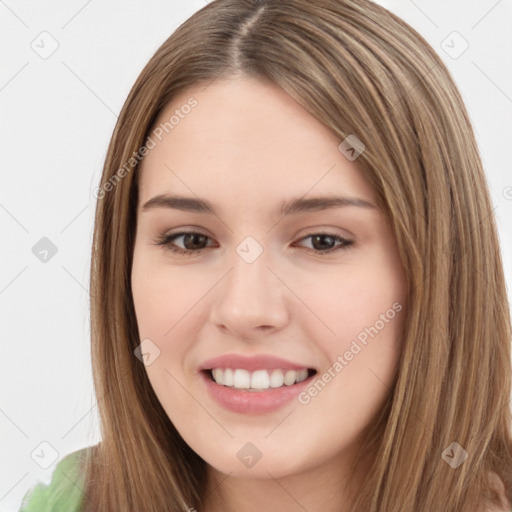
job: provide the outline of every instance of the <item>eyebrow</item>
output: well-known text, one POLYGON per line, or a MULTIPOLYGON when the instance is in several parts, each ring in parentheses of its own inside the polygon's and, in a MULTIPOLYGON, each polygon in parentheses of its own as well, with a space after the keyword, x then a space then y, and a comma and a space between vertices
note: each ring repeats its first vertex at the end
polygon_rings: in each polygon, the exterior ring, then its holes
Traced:
MULTIPOLYGON (((276 214, 283 216, 307 212, 319 211, 336 208, 351 206, 359 207, 369 209, 379 209, 375 205, 361 198, 356 197, 336 196, 325 196, 321 197, 301 198, 295 198, 283 201, 276 210, 276 214)), ((167 208, 196 213, 203 213, 218 216, 219 213, 212 203, 204 199, 181 196, 174 196, 163 194, 159 194, 146 202, 142 207, 142 212, 146 212, 158 208, 167 208)))

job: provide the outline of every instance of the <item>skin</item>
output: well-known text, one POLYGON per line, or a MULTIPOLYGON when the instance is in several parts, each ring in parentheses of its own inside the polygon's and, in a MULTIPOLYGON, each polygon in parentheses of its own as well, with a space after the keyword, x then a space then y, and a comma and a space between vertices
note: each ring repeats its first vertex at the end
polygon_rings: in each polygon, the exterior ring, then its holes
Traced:
POLYGON ((308 510, 345 511, 349 506, 343 484, 362 435, 386 399, 396 373, 405 314, 406 280, 389 220, 380 209, 351 206, 280 216, 273 213, 282 199, 332 195, 358 197, 376 205, 375 193, 358 171, 357 160, 349 161, 338 149, 341 139, 279 88, 252 78, 238 76, 187 90, 169 104, 159 120, 166 120, 192 96, 199 102, 144 158, 141 169, 132 278, 133 297, 141 341, 147 337, 161 350, 157 358, 145 367, 152 387, 171 421, 191 448, 208 463, 210 489, 206 496, 205 512, 221 510, 213 501, 213 488, 225 503, 222 510, 259 511, 278 505, 282 511, 308 510), (365 328, 371 326, 397 302, 403 307, 336 375, 307 405, 295 400, 275 412, 249 416, 225 410, 207 395, 195 370, 206 359, 228 353, 270 354, 318 369, 317 378, 327 371, 365 328), (166 193, 207 199, 219 209, 218 216, 160 207, 144 211, 140 207, 153 196, 166 193), (189 237, 179 237, 171 243, 180 248, 203 248, 203 252, 184 257, 154 243, 157 237, 192 229, 209 237, 195 242, 189 237), (264 252, 250 265, 235 250, 248 235, 255 239, 264 252), (241 463, 236 453, 249 441, 261 451, 261 459, 250 468, 241 463), (316 243, 310 235, 326 233, 352 240, 354 245, 322 255, 328 248, 339 247, 339 242, 328 238, 316 243))

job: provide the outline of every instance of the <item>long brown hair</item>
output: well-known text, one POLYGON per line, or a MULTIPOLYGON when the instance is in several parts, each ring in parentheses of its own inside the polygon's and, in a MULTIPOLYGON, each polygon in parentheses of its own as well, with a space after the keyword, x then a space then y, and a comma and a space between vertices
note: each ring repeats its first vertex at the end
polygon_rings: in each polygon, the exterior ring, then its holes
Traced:
POLYGON ((215 0, 191 16, 162 44, 140 74, 123 107, 110 143, 97 196, 91 268, 91 322, 93 375, 100 416, 102 441, 90 449, 85 468, 85 510, 187 511, 191 508, 201 511, 206 483, 206 462, 183 441, 154 394, 142 363, 133 352, 140 345, 130 283, 138 197, 137 170, 143 148, 161 111, 182 90, 242 73, 275 83, 339 136, 340 142, 353 133, 367 149, 357 158, 357 166, 372 186, 380 203, 391 219, 409 286, 403 347, 396 380, 384 409, 378 416, 359 455, 361 460, 372 460, 352 510, 371 512, 445 512, 484 510, 484 505, 500 503, 491 476, 498 476, 504 484, 503 494, 512 503, 512 453, 510 399, 511 373, 510 354, 511 334, 510 315, 497 233, 484 172, 467 111, 449 71, 425 39, 398 17, 368 0, 215 0), (446 462, 446 452, 453 457, 454 441, 467 453, 467 459, 456 468, 446 462))

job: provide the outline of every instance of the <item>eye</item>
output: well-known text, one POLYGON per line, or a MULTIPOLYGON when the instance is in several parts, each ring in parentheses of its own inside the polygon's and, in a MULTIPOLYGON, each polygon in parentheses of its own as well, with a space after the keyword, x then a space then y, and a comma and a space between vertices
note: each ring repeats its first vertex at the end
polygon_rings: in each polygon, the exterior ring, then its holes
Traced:
POLYGON ((199 232, 191 231, 187 231, 158 237, 155 241, 156 245, 162 246, 173 253, 186 255, 189 256, 202 252, 205 247, 201 247, 205 241, 211 238, 199 232), (173 242, 182 237, 185 248, 176 247, 173 242))
POLYGON ((304 240, 311 239, 311 243, 313 247, 314 252, 319 255, 329 254, 333 252, 342 249, 346 249, 353 245, 353 240, 348 240, 344 238, 337 235, 326 233, 315 233, 306 236, 300 240, 304 240), (327 247, 327 250, 322 250, 321 251, 322 247, 327 247), (338 245, 335 244, 338 242, 338 245))
MULTIPOLYGON (((175 254, 181 254, 189 256, 200 253, 206 248, 204 244, 212 238, 199 232, 191 231, 186 231, 158 237, 154 242, 157 245, 161 246, 175 254), (183 239, 184 248, 177 247, 174 242, 179 239, 183 239)), ((315 254, 322 255, 328 254, 341 249, 346 249, 352 246, 353 242, 337 235, 326 233, 313 233, 300 239, 299 242, 304 240, 311 239, 312 245, 312 250, 315 254)))

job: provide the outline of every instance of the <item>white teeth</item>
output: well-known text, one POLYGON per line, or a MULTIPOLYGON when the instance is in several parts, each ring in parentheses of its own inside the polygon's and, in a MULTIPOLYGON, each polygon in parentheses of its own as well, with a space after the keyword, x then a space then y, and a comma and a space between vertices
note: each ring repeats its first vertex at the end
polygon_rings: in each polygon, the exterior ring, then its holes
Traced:
POLYGON ((243 389, 247 389, 251 387, 251 375, 247 370, 243 369, 236 369, 234 372, 234 379, 233 386, 237 388, 243 389))
POLYGON ((251 378, 251 388, 256 389, 268 389, 270 384, 270 379, 267 370, 257 370, 252 373, 251 378))
POLYGON ((294 384, 296 379, 297 374, 298 373, 293 370, 289 370, 285 373, 284 378, 284 384, 289 385, 290 385, 294 384))
POLYGON ((223 379, 224 385, 229 386, 233 386, 234 380, 234 373, 232 369, 227 367, 224 371, 223 375, 223 379))
POLYGON ((253 372, 243 369, 233 369, 229 368, 223 369, 215 367, 212 371, 213 380, 218 384, 233 387, 239 389, 263 390, 280 387, 284 385, 289 386, 302 381, 308 377, 308 369, 296 370, 289 370, 285 371, 280 369, 268 370, 261 369, 253 372))
POLYGON ((276 369, 275 371, 274 369, 270 377, 270 387, 274 388, 282 386, 284 381, 284 378, 282 370, 276 369))
POLYGON ((212 374, 213 378, 216 382, 223 380, 222 377, 223 370, 219 368, 216 368, 212 370, 212 374))

